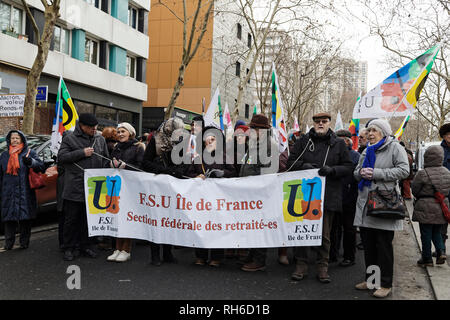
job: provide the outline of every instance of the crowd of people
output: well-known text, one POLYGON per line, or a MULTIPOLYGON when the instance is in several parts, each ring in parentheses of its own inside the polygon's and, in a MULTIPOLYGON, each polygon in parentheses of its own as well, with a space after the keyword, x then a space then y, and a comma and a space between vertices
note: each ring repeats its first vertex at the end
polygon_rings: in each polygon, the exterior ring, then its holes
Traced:
MULTIPOLYGON (((279 172, 318 169, 318 175, 326 177, 323 213, 322 244, 316 247, 293 247, 293 259, 289 260, 287 248, 278 248, 278 262, 284 265, 296 264, 290 278, 299 282, 308 275, 310 251, 317 253, 316 263, 317 279, 323 283, 329 283, 331 278, 328 272, 329 263, 337 262, 342 243, 343 258, 338 265, 342 267, 349 267, 355 264, 356 249, 362 247, 366 266, 379 266, 381 273, 381 285, 372 295, 381 298, 388 296, 392 291, 394 258, 393 245, 394 232, 403 229, 403 220, 380 218, 368 214, 368 202, 373 192, 384 191, 401 194, 405 199, 416 198, 412 219, 420 224, 422 247, 422 256, 416 264, 423 266, 433 266, 431 242, 435 247, 436 264, 446 263, 445 246, 448 225, 441 206, 434 200, 434 193, 439 192, 448 198, 450 189, 450 124, 445 124, 440 130, 442 145, 428 148, 424 156, 424 168, 414 176, 412 168, 412 154, 394 138, 388 121, 381 119, 371 119, 359 133, 359 150, 354 152, 351 132, 347 130, 332 131, 331 126, 332 116, 326 112, 313 115, 313 127, 306 133, 296 132, 289 135, 289 149, 278 155, 278 142, 268 133, 271 126, 267 117, 256 113, 248 124, 241 120, 236 123, 233 134, 228 140, 220 129, 206 126, 201 115, 192 119, 191 132, 187 131, 182 120, 175 118, 164 121, 156 131, 138 138, 134 127, 127 122, 98 131, 98 121, 93 114, 80 114, 74 132, 65 132, 57 157, 58 179, 59 240, 64 260, 71 261, 81 254, 96 259, 95 244, 111 250, 108 261, 125 262, 131 259, 133 239, 101 237, 96 243, 88 235, 84 187, 84 170, 94 168, 116 168, 170 175, 179 179, 198 178, 204 179, 254 176, 279 172), (189 160, 180 165, 173 162, 174 147, 182 143, 186 144, 186 156, 189 160), (267 150, 269 156, 277 155, 276 165, 265 163, 259 158, 260 150, 267 150), (224 161, 206 162, 205 158, 220 159, 224 161), (357 245, 358 230, 362 243, 357 245), (256 138, 249 139, 252 131, 256 138)), ((14 244, 17 223, 20 231, 20 247, 26 249, 29 245, 32 219, 36 218, 36 198, 34 190, 30 188, 28 176, 30 171, 45 172, 45 164, 28 146, 25 135, 18 130, 11 130, 6 137, 8 149, 0 155, 1 217, 5 225, 5 250, 11 250, 14 244)), ((219 268, 225 257, 236 257, 244 272, 261 271, 266 269, 267 248, 229 249, 197 249, 193 250, 193 263, 219 268)), ((151 264, 159 266, 164 262, 177 262, 170 244, 149 243, 151 264)), ((371 290, 367 281, 368 273, 365 279, 354 287, 359 290, 371 290)))

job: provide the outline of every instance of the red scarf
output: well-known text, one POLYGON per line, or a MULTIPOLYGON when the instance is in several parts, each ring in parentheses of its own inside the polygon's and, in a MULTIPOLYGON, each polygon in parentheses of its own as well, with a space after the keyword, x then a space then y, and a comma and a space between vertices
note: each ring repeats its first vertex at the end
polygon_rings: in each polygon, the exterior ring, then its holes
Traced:
POLYGON ((20 145, 14 146, 10 145, 9 148, 9 154, 10 156, 8 162, 7 169, 6 173, 8 174, 17 176, 20 168, 19 159, 18 157, 22 150, 23 150, 24 145, 22 142, 20 145))

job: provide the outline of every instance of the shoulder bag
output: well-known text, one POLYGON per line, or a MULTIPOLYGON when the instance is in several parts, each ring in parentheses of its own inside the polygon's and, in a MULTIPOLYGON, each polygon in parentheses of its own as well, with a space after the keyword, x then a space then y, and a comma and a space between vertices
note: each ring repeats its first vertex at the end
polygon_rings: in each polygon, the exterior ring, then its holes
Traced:
MULTIPOLYGON (((30 188, 33 189, 39 189, 45 187, 44 174, 40 173, 37 173, 31 168, 30 167, 28 176, 29 180, 30 188)), ((25 156, 28 157, 30 152, 30 148, 25 156)))
POLYGON ((379 190, 377 187, 375 190, 369 191, 368 197, 367 208, 367 215, 373 217, 385 219, 398 220, 403 220, 406 215, 406 207, 404 201, 402 197, 395 186, 393 190, 379 190))
POLYGON ((441 192, 437 191, 437 190, 432 181, 429 175, 426 170, 427 169, 424 169, 425 173, 426 173, 434 192, 434 197, 437 203, 438 202, 440 204, 443 214, 448 223, 450 223, 450 210, 446 204, 445 205, 445 200, 446 196, 444 196, 441 192))

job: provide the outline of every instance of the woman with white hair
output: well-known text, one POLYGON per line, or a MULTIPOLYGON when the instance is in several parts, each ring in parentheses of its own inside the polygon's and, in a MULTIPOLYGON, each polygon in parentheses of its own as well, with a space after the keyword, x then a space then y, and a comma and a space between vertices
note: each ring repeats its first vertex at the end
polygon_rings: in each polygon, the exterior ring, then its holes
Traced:
MULTIPOLYGON (((375 190, 387 190, 393 193, 401 194, 397 182, 409 176, 409 164, 405 149, 401 146, 396 138, 391 136, 392 131, 388 121, 381 119, 376 119, 371 121, 368 127, 368 146, 363 152, 354 173, 355 178, 359 181, 358 188, 358 197, 354 225, 360 228, 360 233, 364 248, 364 255, 366 268, 370 266, 379 266, 381 274, 381 287, 376 290, 373 295, 379 298, 383 298, 391 294, 392 289, 394 256, 392 243, 395 231, 403 230, 403 220, 368 216, 368 205, 369 192, 375 190)), ((366 281, 355 285, 357 290, 370 290, 367 280, 369 276, 366 272, 366 281)))

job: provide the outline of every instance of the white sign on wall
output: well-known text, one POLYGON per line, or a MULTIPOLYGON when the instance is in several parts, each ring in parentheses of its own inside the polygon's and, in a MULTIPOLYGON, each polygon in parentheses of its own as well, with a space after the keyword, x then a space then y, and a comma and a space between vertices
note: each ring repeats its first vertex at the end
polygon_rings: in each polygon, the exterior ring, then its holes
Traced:
POLYGON ((25 94, 5 94, 0 96, 0 117, 22 117, 24 113, 24 106, 25 94))

